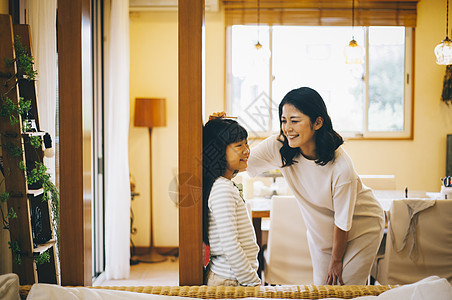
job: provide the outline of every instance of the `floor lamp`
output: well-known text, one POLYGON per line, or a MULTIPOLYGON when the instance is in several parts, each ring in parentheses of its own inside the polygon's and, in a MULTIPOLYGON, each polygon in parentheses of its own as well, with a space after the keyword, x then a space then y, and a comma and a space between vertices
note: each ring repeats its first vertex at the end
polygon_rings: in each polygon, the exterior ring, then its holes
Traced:
POLYGON ((139 260, 139 262, 146 262, 151 263, 165 261, 167 258, 159 254, 154 247, 153 225, 152 208, 152 158, 152 128, 157 127, 162 127, 166 126, 166 103, 164 98, 135 98, 135 111, 134 126, 139 127, 147 127, 149 130, 149 139, 150 147, 149 145, 150 159, 150 234, 150 249, 145 260, 139 260))

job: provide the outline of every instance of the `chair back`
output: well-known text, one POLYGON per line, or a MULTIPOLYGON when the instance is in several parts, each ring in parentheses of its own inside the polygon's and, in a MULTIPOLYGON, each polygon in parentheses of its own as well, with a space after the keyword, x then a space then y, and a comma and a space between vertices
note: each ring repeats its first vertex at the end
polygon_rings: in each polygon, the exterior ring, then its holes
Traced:
POLYGON ((311 259, 308 246, 306 231, 306 227, 296 200, 294 196, 273 196, 272 201, 272 207, 270 217, 270 226, 267 249, 264 253, 265 264, 264 275, 264 281, 269 284, 293 285, 298 284, 313 284, 313 276, 311 259))
POLYGON ((370 188, 374 190, 395 190, 396 188, 396 182, 395 175, 359 175, 360 178, 363 184, 370 188))
POLYGON ((382 284, 410 284, 429 276, 436 275, 446 279, 452 283, 452 200, 402 199, 404 200, 394 200, 389 211, 389 223, 384 258, 378 262, 376 280, 382 284), (415 211, 419 211, 416 216, 415 211))

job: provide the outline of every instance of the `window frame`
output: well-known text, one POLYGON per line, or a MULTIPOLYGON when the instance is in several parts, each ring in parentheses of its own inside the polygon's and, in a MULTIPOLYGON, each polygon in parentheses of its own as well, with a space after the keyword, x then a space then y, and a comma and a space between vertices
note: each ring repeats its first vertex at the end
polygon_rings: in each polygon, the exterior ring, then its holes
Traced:
MULTIPOLYGON (((368 131, 369 90, 369 32, 368 28, 372 26, 363 26, 365 29, 365 37, 366 43, 365 47, 364 82, 364 90, 365 100, 363 118, 363 131, 343 132, 339 132, 345 139, 350 140, 413 140, 414 116, 414 58, 414 28, 410 27, 405 27, 405 60, 404 64, 405 68, 404 81, 404 131, 368 131)), ((232 109, 232 26, 226 26, 226 35, 225 88, 225 103, 226 111, 231 115, 232 109)), ((270 123, 269 128, 268 132, 249 132, 249 139, 262 139, 274 134, 271 130, 272 124, 270 123)), ((272 98, 273 90, 272 78, 274 77, 272 70, 273 61, 271 56, 269 62, 269 75, 268 73, 270 99, 272 98)), ((272 49, 273 28, 270 24, 269 31, 270 49, 272 49)), ((270 111, 270 122, 271 122, 272 118, 270 111)))

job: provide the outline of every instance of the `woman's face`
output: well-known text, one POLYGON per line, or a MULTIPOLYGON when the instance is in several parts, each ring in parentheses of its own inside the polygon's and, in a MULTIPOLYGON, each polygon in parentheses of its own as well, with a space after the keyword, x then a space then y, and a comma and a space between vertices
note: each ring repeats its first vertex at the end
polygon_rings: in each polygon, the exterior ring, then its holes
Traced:
POLYGON ((315 150, 315 131, 322 127, 323 121, 319 116, 314 124, 311 123, 309 116, 305 115, 294 106, 290 104, 285 104, 282 109, 281 122, 281 128, 288 141, 290 148, 300 148, 305 156, 314 158, 316 157, 315 150))
POLYGON ((235 171, 245 171, 247 167, 247 163, 250 153, 250 149, 246 138, 244 140, 234 143, 229 144, 226 149, 227 170, 223 176, 231 180, 235 171))

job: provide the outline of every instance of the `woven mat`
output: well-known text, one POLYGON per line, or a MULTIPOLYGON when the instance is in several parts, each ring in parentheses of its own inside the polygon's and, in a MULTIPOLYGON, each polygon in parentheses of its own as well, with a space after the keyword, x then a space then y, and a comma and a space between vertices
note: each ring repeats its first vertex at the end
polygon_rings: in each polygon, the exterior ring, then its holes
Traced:
MULTIPOLYGON (((125 291, 161 295, 176 296, 207 299, 219 299, 228 298, 232 299, 249 297, 262 298, 311 299, 338 298, 349 299, 362 296, 371 295, 378 296, 379 294, 397 286, 385 285, 352 285, 340 286, 318 285, 298 285, 294 286, 263 286, 251 287, 209 286, 124 286, 106 287, 102 286, 98 287, 88 287, 95 289, 104 289, 125 291)), ((20 286, 20 293, 23 300, 26 297, 32 285, 20 286)))

